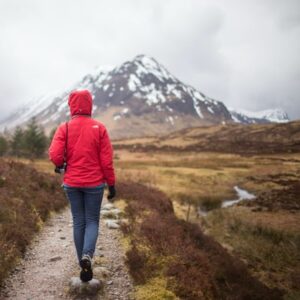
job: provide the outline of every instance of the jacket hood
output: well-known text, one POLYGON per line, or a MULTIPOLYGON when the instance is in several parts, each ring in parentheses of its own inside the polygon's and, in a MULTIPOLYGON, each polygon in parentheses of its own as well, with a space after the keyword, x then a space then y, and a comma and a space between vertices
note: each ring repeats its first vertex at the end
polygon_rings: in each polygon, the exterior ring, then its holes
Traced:
POLYGON ((91 93, 87 90, 82 90, 78 91, 73 91, 69 96, 68 104, 70 108, 71 116, 78 115, 91 115, 92 109, 92 97, 91 93))

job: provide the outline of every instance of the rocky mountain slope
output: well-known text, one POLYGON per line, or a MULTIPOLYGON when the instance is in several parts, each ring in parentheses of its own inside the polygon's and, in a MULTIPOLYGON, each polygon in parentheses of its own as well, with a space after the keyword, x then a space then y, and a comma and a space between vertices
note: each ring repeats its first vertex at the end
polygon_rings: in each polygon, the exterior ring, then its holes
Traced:
MULTIPOLYGON (((82 80, 63 92, 44 96, 26 105, 8 118, 0 123, 0 128, 12 128, 18 125, 22 125, 32 117, 36 117, 37 121, 41 123, 47 131, 64 121, 69 115, 67 100, 68 94, 75 89, 89 89, 94 96, 93 115, 107 126, 113 138, 131 137, 165 133, 180 129, 202 125, 207 125, 236 122, 245 123, 272 122, 277 120, 266 114, 262 114, 258 116, 243 115, 239 112, 229 111, 223 103, 208 97, 194 88, 181 82, 154 59, 144 55, 139 55, 132 60, 124 63, 118 67, 110 69, 99 69, 94 72, 83 77, 82 80)), ((283 111, 282 115, 288 120, 283 111)))

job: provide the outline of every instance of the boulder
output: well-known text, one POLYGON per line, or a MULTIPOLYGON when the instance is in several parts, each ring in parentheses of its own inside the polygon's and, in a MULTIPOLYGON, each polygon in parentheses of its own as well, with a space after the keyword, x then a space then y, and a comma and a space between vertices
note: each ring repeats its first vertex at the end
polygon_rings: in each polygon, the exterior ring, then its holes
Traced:
POLYGON ((115 208, 115 206, 114 205, 110 203, 108 203, 104 204, 101 208, 101 210, 109 210, 115 208))
POLYGON ((101 216, 105 218, 118 219, 119 217, 119 215, 121 211, 118 209, 112 209, 110 210, 101 210, 101 216))
POLYGON ((101 281, 97 279, 93 278, 91 281, 87 282, 83 282, 77 277, 73 277, 70 279, 69 286, 69 293, 73 294, 82 295, 95 295, 101 289, 103 285, 101 281))
POLYGON ((119 215, 121 212, 121 210, 117 208, 113 208, 115 209, 111 209, 110 212, 114 214, 119 215))
POLYGON ((105 225, 110 229, 118 229, 120 227, 117 220, 111 219, 109 219, 105 221, 105 225))

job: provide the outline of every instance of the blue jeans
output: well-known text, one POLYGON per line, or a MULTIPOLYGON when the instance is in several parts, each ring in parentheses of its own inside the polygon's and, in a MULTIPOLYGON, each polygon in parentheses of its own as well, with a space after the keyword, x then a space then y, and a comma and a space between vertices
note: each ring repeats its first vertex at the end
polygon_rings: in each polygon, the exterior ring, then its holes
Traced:
POLYGON ((64 184, 63 187, 65 191, 70 203, 73 221, 73 236, 75 244, 78 260, 80 262, 82 255, 87 254, 92 258, 93 257, 98 236, 99 226, 100 212, 102 200, 104 189, 104 184, 100 186, 90 188, 76 187, 71 187, 64 184))

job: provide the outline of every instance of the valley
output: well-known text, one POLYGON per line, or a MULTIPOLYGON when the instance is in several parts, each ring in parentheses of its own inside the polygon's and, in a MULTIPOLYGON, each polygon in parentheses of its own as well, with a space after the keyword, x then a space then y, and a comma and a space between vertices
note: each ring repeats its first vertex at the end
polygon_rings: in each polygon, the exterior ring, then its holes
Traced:
MULTIPOLYGON (((126 257, 125 261, 134 283, 134 297, 139 300, 154 299, 218 299, 222 297, 233 299, 248 297, 292 300, 299 298, 300 254, 300 149, 300 121, 281 124, 261 124, 243 125, 235 124, 195 127, 174 132, 165 135, 113 140, 114 162, 118 181, 117 186, 118 198, 115 204, 121 210, 125 220, 121 227, 123 234, 120 242, 126 257), (156 287, 154 292, 152 286, 156 287)), ((44 158, 32 160, 21 158, 6 158, 7 163, 30 165, 43 174, 53 174, 53 165, 44 158)), ((4 203, 9 207, 8 202, 3 198, 4 203)), ((13 263, 7 266, 7 272, 13 263)))
MULTIPOLYGON (((198 133, 209 130, 200 128, 187 130, 161 138, 154 138, 132 139, 121 141, 115 141, 115 156, 118 175, 121 181, 137 182, 157 188, 165 193, 172 200, 175 213, 178 218, 198 225, 204 232, 218 241, 233 255, 240 258, 246 265, 251 274, 271 288, 278 288, 284 291, 285 299, 295 299, 299 297, 300 245, 300 184, 300 157, 297 140, 300 132, 295 130, 295 135, 276 134, 275 127, 281 125, 268 125, 267 130, 263 125, 245 127, 245 133, 252 143, 252 147, 246 148, 249 144, 240 144, 237 153, 230 153, 229 143, 223 142, 224 151, 203 151, 193 145, 201 144, 201 140, 206 140, 209 149, 211 137, 218 139, 219 130, 210 127, 210 132, 217 132, 216 136, 212 134, 210 139, 198 133), (223 201, 237 199, 236 186, 255 195, 255 199, 241 201, 234 205, 225 208, 221 207, 223 201), (259 146, 258 139, 263 143, 270 140, 268 130, 277 136, 281 148, 275 147, 276 139, 272 138, 273 144, 268 143, 270 152, 259 146), (256 132, 260 132, 260 138, 253 139, 256 132), (250 153, 256 148, 255 154, 250 153), (261 138, 263 132, 265 140, 261 138)), ((233 135, 231 129, 228 136, 223 129, 223 140, 230 140, 233 135)), ((238 138, 243 139, 243 129, 239 128, 242 132, 238 138)), ((298 126, 299 122, 288 126, 298 126)))
MULTIPOLYGON (((40 158, 32 156, 25 138, 29 134, 15 127, 33 124, 37 134, 44 135, 44 143, 50 142, 44 133, 51 137, 54 127, 69 118, 68 95, 73 89, 89 89, 93 95, 93 117, 106 124, 114 149, 114 160, 118 181, 117 186, 118 198, 115 204, 122 213, 123 221, 118 225, 123 234, 116 252, 125 253, 123 262, 134 283, 134 298, 138 300, 167 299, 278 299, 293 300, 300 297, 300 229, 300 121, 289 121, 287 114, 278 108, 255 113, 242 110, 229 109, 220 101, 215 100, 177 79, 153 58, 140 55, 118 67, 108 70, 99 69, 88 75, 69 89, 57 94, 47 95, 35 100, 32 104, 16 112, 0 124, 4 132, 2 138, 4 160, 6 165, 15 164, 20 169, 24 163, 47 177, 53 173, 53 165, 46 159, 45 146, 40 153, 40 158), (14 144, 20 145, 22 151, 14 151, 14 144)), ((2 275, 2 281, 23 254, 37 229, 32 230, 20 250, 16 250, 18 257, 8 262, 2 275)), ((3 202, 12 216, 7 219, 9 225, 14 219, 15 207, 11 205, 10 199, 4 197, 3 202)), ((25 189, 42 190, 48 186, 27 184, 25 189)), ((44 199, 28 209, 33 215, 38 205, 47 203, 48 199, 44 199)), ((66 205, 60 193, 61 208, 66 205)), ((2 173, 5 182, 7 169, 2 173)), ((14 189, 9 185, 9 191, 14 194, 14 189)))
POLYGON ((177 217, 186 220, 190 203, 189 221, 198 224, 208 234, 213 237, 232 253, 242 259, 254 275, 269 286, 283 289, 288 293, 299 293, 298 289, 300 237, 299 233, 300 223, 300 191, 299 187, 300 175, 300 154, 276 155, 265 155, 245 156, 234 154, 224 154, 208 152, 204 153, 150 153, 136 152, 132 153, 125 150, 119 150, 115 152, 118 158, 116 164, 120 180, 139 182, 153 187, 157 187, 172 199, 175 212, 177 217), (236 194, 233 188, 236 184, 254 194, 257 198, 250 201, 243 201, 236 205, 220 209, 221 201, 231 199, 236 199, 236 194), (198 210, 200 206, 209 212, 204 216, 199 215, 198 210))

